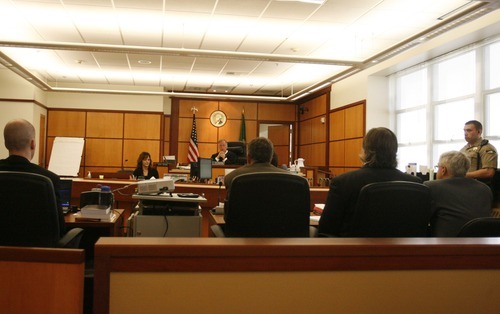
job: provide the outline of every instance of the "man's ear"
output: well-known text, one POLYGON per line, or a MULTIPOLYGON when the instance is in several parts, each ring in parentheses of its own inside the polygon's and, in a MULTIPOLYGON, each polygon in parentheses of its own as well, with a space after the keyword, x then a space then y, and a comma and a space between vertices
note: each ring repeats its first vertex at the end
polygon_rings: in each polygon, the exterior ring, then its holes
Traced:
POLYGON ((36 143, 34 139, 33 138, 30 142, 30 148, 31 150, 35 150, 36 146, 36 143))

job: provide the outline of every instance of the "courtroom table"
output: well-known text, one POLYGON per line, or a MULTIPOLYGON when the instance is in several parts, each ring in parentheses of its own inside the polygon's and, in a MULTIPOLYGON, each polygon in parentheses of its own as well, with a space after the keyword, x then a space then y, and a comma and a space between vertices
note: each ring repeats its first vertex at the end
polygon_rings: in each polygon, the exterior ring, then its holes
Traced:
POLYGON ((80 228, 85 229, 80 243, 80 248, 85 249, 86 260, 92 260, 94 253, 94 245, 100 237, 112 237, 123 236, 123 217, 124 209, 115 209, 113 218, 109 221, 104 221, 86 220, 82 217, 80 212, 74 213, 69 213, 65 215, 65 222, 66 230, 69 230, 73 228, 80 228))
MULTIPOLYGON (((98 179, 76 178, 73 181, 71 200, 71 205, 79 206, 79 201, 81 192, 88 191, 100 184, 109 186, 114 195, 115 203, 113 208, 120 208, 124 209, 123 216, 123 221, 126 221, 137 205, 138 201, 133 199, 132 196, 136 191, 138 180, 122 179, 98 179)), ((217 206, 219 202, 223 202, 226 197, 226 190, 224 186, 220 186, 216 184, 208 184, 187 182, 175 183, 175 193, 194 193, 202 195, 207 199, 207 202, 202 204, 202 213, 203 217, 202 228, 202 236, 208 236, 209 232, 209 210, 217 206)), ((310 187, 310 197, 311 211, 316 203, 325 203, 328 192, 328 187, 310 187)))

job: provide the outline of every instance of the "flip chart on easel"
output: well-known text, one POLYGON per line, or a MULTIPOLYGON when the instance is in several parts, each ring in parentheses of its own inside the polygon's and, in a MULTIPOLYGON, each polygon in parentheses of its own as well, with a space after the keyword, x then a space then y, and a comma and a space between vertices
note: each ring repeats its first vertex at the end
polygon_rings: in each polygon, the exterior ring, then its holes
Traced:
POLYGON ((61 176, 77 177, 79 172, 84 143, 84 138, 66 137, 56 137, 54 141, 50 158, 48 170, 49 170, 61 176))

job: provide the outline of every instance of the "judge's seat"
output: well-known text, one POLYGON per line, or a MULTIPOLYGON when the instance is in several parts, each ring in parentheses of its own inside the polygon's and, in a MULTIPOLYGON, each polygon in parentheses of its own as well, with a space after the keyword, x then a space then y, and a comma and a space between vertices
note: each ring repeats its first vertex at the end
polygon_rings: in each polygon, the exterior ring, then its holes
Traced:
POLYGON ((54 247, 77 248, 80 240, 83 234, 83 229, 77 228, 72 229, 60 238, 59 214, 53 185, 50 179, 42 175, 32 173, 9 171, 0 171, 0 188, 2 192, 0 199, 0 211, 1 215, 0 224, 0 245, 9 246, 54 247))
MULTIPOLYGON (((309 237, 310 233, 309 223, 310 211, 310 192, 307 180, 299 176, 286 173, 266 172, 268 173, 252 173, 239 175, 233 179, 225 206, 225 223, 224 236, 229 237, 309 237)), ((216 224, 213 228, 219 228, 216 224)))
POLYGON ((413 182, 399 181, 387 181, 368 184, 361 189, 356 206, 353 219, 350 237, 426 237, 428 233, 428 227, 431 215, 431 197, 429 188, 422 184, 413 182))
POLYGON ((236 163, 242 165, 246 164, 246 159, 247 161, 246 154, 246 146, 244 142, 236 141, 234 142, 228 142, 228 151, 230 151, 236 154, 238 158, 236 163))

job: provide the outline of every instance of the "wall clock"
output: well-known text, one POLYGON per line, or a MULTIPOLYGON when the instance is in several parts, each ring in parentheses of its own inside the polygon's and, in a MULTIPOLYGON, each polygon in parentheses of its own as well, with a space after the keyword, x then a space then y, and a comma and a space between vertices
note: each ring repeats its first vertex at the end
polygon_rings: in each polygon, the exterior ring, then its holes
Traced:
POLYGON ((217 127, 221 127, 226 124, 227 119, 226 115, 223 111, 219 110, 215 110, 217 111, 212 112, 210 116, 210 121, 213 126, 217 127))

